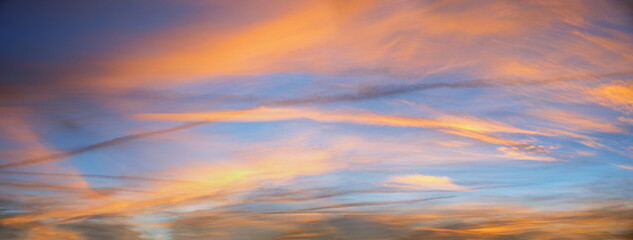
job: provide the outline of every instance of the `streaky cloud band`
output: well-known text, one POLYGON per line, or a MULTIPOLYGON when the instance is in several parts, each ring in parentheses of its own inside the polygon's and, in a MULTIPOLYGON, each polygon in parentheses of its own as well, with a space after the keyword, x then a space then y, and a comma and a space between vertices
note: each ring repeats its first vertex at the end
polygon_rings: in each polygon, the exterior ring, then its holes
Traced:
MULTIPOLYGON (((236 115, 242 114, 263 107, 273 107, 315 103, 319 103, 323 104, 336 102, 359 101, 380 98, 420 91, 442 88, 456 89, 463 88, 480 88, 503 87, 521 86, 525 85, 529 86, 577 80, 598 79, 633 75, 633 70, 626 70, 600 74, 587 74, 557 77, 533 81, 526 80, 510 81, 498 81, 499 79, 491 79, 487 80, 483 79, 472 80, 454 83, 422 83, 391 85, 382 85, 367 87, 360 87, 358 93, 323 96, 315 96, 285 100, 236 111, 236 115)), ((69 151, 24 160, 6 164, 0 165, 0 169, 12 168, 30 165, 68 157, 95 150, 141 139, 191 128, 223 120, 223 118, 210 121, 199 121, 182 124, 174 127, 158 130, 123 136, 82 147, 69 151)))

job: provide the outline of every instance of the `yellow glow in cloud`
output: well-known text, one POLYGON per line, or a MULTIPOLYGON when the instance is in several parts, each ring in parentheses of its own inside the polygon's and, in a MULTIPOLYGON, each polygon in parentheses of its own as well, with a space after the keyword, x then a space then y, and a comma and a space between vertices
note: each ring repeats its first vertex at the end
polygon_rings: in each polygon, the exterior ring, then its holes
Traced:
POLYGON ((467 190, 467 189, 452 183, 450 178, 444 176, 440 177, 415 174, 411 175, 398 176, 390 178, 386 186, 398 188, 411 188, 420 189, 439 190, 462 191, 467 190))
MULTIPOLYGON (((323 149, 310 147, 287 147, 297 142, 293 140, 292 144, 285 142, 279 143, 284 148, 256 147, 249 146, 244 152, 250 153, 245 156, 237 156, 230 161, 210 162, 203 158, 199 163, 183 162, 177 167, 171 167, 155 174, 164 175, 177 175, 192 181, 154 183, 150 185, 144 185, 143 193, 123 192, 96 197, 82 194, 67 193, 54 197, 61 205, 26 214, 17 215, 2 219, 1 223, 16 225, 25 224, 44 219, 57 219, 53 221, 66 223, 84 220, 92 215, 107 214, 131 214, 155 211, 159 209, 175 209, 184 208, 195 209, 194 205, 206 202, 212 202, 213 206, 232 203, 233 199, 222 199, 225 195, 245 193, 262 184, 269 186, 287 181, 298 176, 325 174, 329 171, 345 166, 344 164, 330 161, 331 153, 323 149)), ((41 239, 58 239, 54 237, 46 238, 41 239)), ((73 239, 71 238, 59 237, 63 239, 73 239)))

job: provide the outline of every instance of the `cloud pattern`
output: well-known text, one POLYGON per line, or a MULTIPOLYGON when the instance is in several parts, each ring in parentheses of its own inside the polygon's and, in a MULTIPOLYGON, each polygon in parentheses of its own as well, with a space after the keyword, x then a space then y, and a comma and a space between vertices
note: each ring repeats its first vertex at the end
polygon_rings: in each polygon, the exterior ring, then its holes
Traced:
POLYGON ((626 1, 372 1, 368 0, 234 1, 49 1, 27 0, 0 3, 1 44, 0 80, 0 239, 279 239, 631 239, 633 235, 633 134, 633 7, 626 1))

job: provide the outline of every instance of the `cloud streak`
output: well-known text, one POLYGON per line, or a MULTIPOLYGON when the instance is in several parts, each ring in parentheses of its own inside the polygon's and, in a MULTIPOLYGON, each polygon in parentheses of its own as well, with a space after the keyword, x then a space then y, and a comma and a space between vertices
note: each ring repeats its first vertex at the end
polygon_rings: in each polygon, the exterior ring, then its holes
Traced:
POLYGON ((93 178, 113 180, 134 181, 139 181, 162 182, 183 183, 187 183, 190 181, 169 179, 152 178, 146 177, 124 176, 103 175, 97 174, 80 174, 58 173, 51 173, 33 172, 11 171, 0 171, 0 174, 13 175, 41 176, 59 177, 82 178, 93 178))
POLYGON ((0 196, 0 238, 41 240, 136 239, 324 239, 631 239, 632 233, 631 121, 633 114, 633 31, 629 9, 610 1, 571 0, 555 1, 366 1, 362 0, 242 1, 114 1, 61 4, 13 0, 3 4, 0 76, 0 196))
MULTIPOLYGON (((457 83, 435 83, 429 84, 425 83, 409 85, 393 85, 362 88, 357 94, 347 94, 328 96, 318 96, 280 101, 265 106, 287 106, 312 103, 327 103, 351 101, 358 101, 392 96, 406 93, 439 88, 464 88, 487 87, 500 87, 545 84, 554 82, 567 81, 581 79, 595 79, 608 77, 621 76, 633 74, 633 71, 626 71, 603 74, 594 74, 553 78, 549 79, 534 81, 523 81, 511 83, 494 83, 484 80, 474 80, 457 83)), ((39 163, 68 157, 102 148, 108 147, 136 140, 183 130, 231 118, 232 116, 224 116, 221 118, 205 121, 199 121, 188 123, 165 129, 123 136, 78 148, 70 151, 24 160, 6 164, 0 165, 0 169, 11 168, 30 165, 39 163)), ((232 112, 235 116, 262 108, 260 107, 255 107, 232 112)), ((489 142, 500 142, 502 141, 489 136, 484 138, 489 142)), ((473 133, 466 133, 463 135, 477 135, 473 133)), ((522 145, 518 143, 514 145, 522 145)))

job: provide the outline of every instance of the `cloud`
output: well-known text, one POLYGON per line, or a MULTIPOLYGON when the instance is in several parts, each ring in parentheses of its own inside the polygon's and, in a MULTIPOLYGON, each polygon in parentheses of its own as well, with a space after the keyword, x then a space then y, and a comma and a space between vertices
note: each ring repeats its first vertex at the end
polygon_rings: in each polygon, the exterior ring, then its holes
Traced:
POLYGON ((125 189, 119 188, 102 188, 104 189, 96 188, 88 188, 76 187, 61 185, 54 185, 42 183, 20 182, 0 182, 0 185, 3 186, 14 187, 22 189, 23 188, 30 188, 46 190, 65 190, 78 191, 97 192, 101 191, 105 192, 112 191, 119 191, 134 192, 141 193, 145 191, 140 190, 125 189))
POLYGON ((0 169, 17 167, 29 165, 53 160, 67 157, 79 154, 97 149, 119 144, 124 142, 128 142, 134 140, 167 133, 189 128, 207 123, 208 122, 195 122, 193 123, 188 123, 174 127, 155 131, 145 132, 140 134, 136 134, 128 135, 97 143, 78 148, 67 152, 62 152, 49 155, 46 155, 24 160, 0 165, 0 169))
POLYGON ((28 231, 24 229, 19 228, 10 226, 6 226, 2 224, 0 224, 0 238, 5 239, 25 239, 28 235, 28 231))
MULTIPOLYGON (((181 182, 158 182, 153 185, 145 185, 144 192, 125 194, 106 194, 92 198, 76 196, 77 198, 67 201, 78 203, 72 208, 50 208, 35 212, 31 216, 12 220, 17 222, 38 219, 56 218, 62 221, 87 216, 103 214, 118 214, 122 215, 157 211, 159 209, 177 209, 215 201, 216 204, 227 204, 239 200, 235 199, 222 199, 229 196, 236 197, 261 185, 274 186, 300 176, 324 174, 343 166, 339 163, 328 161, 331 153, 319 149, 299 147, 299 148, 284 147, 283 149, 252 149, 252 155, 246 155, 240 160, 215 164, 209 163, 193 163, 164 170, 173 175, 185 176, 193 181, 181 182), (141 197, 133 194, 141 194, 146 196, 141 197)), ((25 187, 55 190, 89 190, 38 184, 16 183, 1 183, 5 185, 21 188, 25 187)), ((123 191, 123 189, 112 188, 113 191, 123 191)), ((100 191, 98 188, 90 191, 100 191)))
POLYGON ((500 157, 519 160, 524 160, 545 161, 557 161, 558 159, 553 157, 538 155, 530 154, 523 151, 520 151, 520 149, 515 147, 500 147, 496 149, 502 153, 502 154, 498 156, 500 157))
MULTIPOLYGON (((113 70, 107 74, 116 77, 117 81, 106 78, 91 83, 116 88, 125 88, 141 84, 149 84, 154 77, 166 79, 168 83, 172 81, 191 81, 201 77, 213 75, 241 74, 282 71, 286 68, 279 63, 299 51, 329 40, 339 31, 339 24, 355 16, 368 2, 335 3, 330 1, 305 1, 305 2, 289 4, 280 11, 274 11, 268 6, 262 6, 261 11, 268 14, 259 14, 245 24, 226 29, 222 25, 231 25, 231 21, 208 21, 195 22, 188 26, 165 30, 155 36, 147 36, 149 41, 143 41, 145 52, 133 51, 139 47, 132 44, 126 48, 131 49, 131 54, 115 56, 107 60, 108 68, 113 70), (189 44, 172 44, 175 42, 186 42, 189 44)), ((244 14, 248 17, 243 11, 236 14, 244 14)), ((248 11, 253 9, 240 9, 248 11)))
POLYGON ((360 216, 349 215, 326 219, 319 221, 314 221, 306 223, 300 226, 292 233, 285 234, 277 239, 286 239, 287 240, 300 238, 303 239, 334 239, 344 237, 359 239, 394 239, 401 235, 401 229, 399 226, 391 224, 387 222, 380 222, 360 216))
POLYGON ((436 190, 461 191, 467 190, 469 189, 453 184, 449 178, 444 176, 442 177, 431 176, 416 174, 411 175, 395 176, 390 178, 385 186, 399 188, 429 189, 436 190))
MULTIPOLYGON (((48 155, 40 156, 16 162, 0 165, 0 169, 24 166, 53 160, 67 157, 83 153, 144 138, 165 134, 195 127, 207 124, 262 108, 266 108, 266 106, 285 106, 310 103, 327 103, 351 101, 356 101, 386 97, 411 92, 439 88, 463 88, 486 87, 497 87, 546 84, 554 82, 562 82, 579 79, 597 79, 607 77, 632 74, 629 71, 601 74, 588 74, 573 76, 558 77, 533 81, 521 81, 499 82, 480 80, 474 80, 457 83, 423 83, 404 85, 395 85, 379 86, 359 88, 358 92, 354 94, 345 94, 325 96, 314 96, 274 102, 263 106, 234 111, 230 113, 226 112, 224 116, 212 120, 192 122, 164 129, 123 136, 89 145, 65 152, 61 152, 48 155)), ((511 145, 526 145, 520 143, 508 141, 491 136, 486 136, 473 132, 465 131, 446 130, 446 132, 461 134, 465 136, 470 136, 491 143, 511 145)), ((489 123, 479 120, 479 124, 485 124, 489 127, 495 127, 495 125, 506 125, 498 122, 489 123)), ((455 117, 445 116, 451 118, 455 117)))
MULTIPOLYGON (((629 157, 628 125, 633 109, 631 80, 633 56, 627 11, 605 1, 393 1, 249 1, 186 1, 173 9, 184 21, 141 24, 90 11, 77 13, 74 7, 55 11, 12 3, 8 5, 19 21, 8 33, 25 43, 16 44, 19 57, 3 56, 0 101, 1 169, 28 167, 30 171, 2 171, 0 194, 25 203, 18 206, 0 200, 0 239, 141 239, 150 235, 140 231, 159 231, 167 239, 345 239, 538 239, 631 238, 631 210, 626 204, 628 180, 615 169, 586 167, 612 161, 615 153, 629 157), (65 31, 47 31, 47 41, 33 39, 35 48, 19 48, 39 32, 29 24, 39 21, 65 31), (395 96, 426 104, 439 111, 401 109, 387 99, 395 96), (67 9, 86 34, 67 34, 67 9), (556 163, 507 161, 512 160, 555 161, 583 151, 595 153, 556 163), (149 138, 155 140, 110 152, 96 151, 149 138), (61 54, 43 60, 25 52, 48 52, 52 48, 61 54), (61 34, 84 44, 57 46, 61 34), (193 129, 216 122, 277 123, 273 124, 219 124, 215 127, 193 129), (611 178, 598 188, 585 182, 603 176, 611 178), (570 173, 564 180, 542 177, 553 172, 570 173), (135 31, 129 35, 117 31, 123 21, 135 31), (478 180, 471 172, 483 169, 489 178, 478 180), (410 174, 412 169, 422 169, 434 176, 410 174), (437 201, 445 191, 451 191, 452 199, 437 201), (146 131, 135 131, 175 123, 172 127, 146 131), (482 206, 475 201, 487 202, 495 206, 482 206)), ((144 9, 145 3, 121 4, 116 1, 94 9, 144 9)), ((80 10, 99 5, 84 2, 80 10)), ((627 164, 614 167, 632 169, 627 164)))
POLYGON ((629 118, 623 117, 622 116, 617 118, 619 121, 629 123, 633 123, 633 119, 631 118, 629 118))
POLYGON ((608 120, 598 117, 585 115, 583 114, 552 108, 542 108, 544 109, 531 110, 529 113, 551 122, 558 128, 565 129, 577 132, 592 132, 590 131, 613 133, 626 133, 627 130, 605 122, 608 122, 608 120))
POLYGON ((0 171, 0 176, 1 174, 14 175, 20 175, 41 176, 58 177, 91 178, 97 178, 113 180, 143 181, 164 182, 188 182, 183 180, 166 179, 152 178, 147 177, 125 176, 114 176, 110 175, 90 174, 80 174, 58 173, 51 173, 31 172, 9 171, 0 171))
POLYGON ((37 130, 37 122, 32 120, 34 113, 28 109, 22 108, 0 108, 0 112, 3 116, 0 116, 0 129, 2 129, 2 135, 0 135, 4 140, 13 143, 15 149, 22 149, 27 157, 35 156, 45 154, 49 154, 54 151, 49 149, 47 145, 42 139, 42 137, 37 130))
POLYGON ((486 206, 477 205, 470 207, 457 207, 439 208, 431 206, 424 209, 404 210, 353 212, 330 214, 263 215, 257 214, 246 217, 242 212, 230 212, 180 215, 171 223, 172 237, 179 238, 202 239, 209 236, 220 239, 230 239, 237 234, 241 236, 259 235, 259 239, 333 239, 339 238, 356 239, 418 239, 424 238, 441 239, 471 239, 560 238, 575 238, 608 236, 614 239, 627 239, 630 235, 629 224, 624 222, 629 220, 630 208, 619 206, 581 210, 573 212, 557 211, 539 211, 508 205, 486 206), (621 221, 616 227, 608 225, 621 221))
POLYGON ((627 113, 633 113, 633 84, 620 81, 609 84, 603 84, 596 88, 593 88, 586 91, 591 100, 605 106, 627 113))
MULTIPOLYGON (((175 27, 153 35, 143 36, 144 41, 130 43, 125 54, 108 55, 104 61, 109 71, 103 80, 90 82, 105 87, 141 86, 148 84, 168 84, 197 81, 207 76, 285 72, 307 72, 327 74, 348 73, 360 69, 372 70, 383 69, 388 73, 420 76, 443 69, 464 66, 489 70, 497 68, 497 58, 511 63, 518 53, 534 52, 538 54, 521 54, 521 60, 537 71, 546 70, 541 76, 552 76, 551 72, 566 73, 558 68, 546 69, 548 61, 541 59, 540 55, 555 55, 550 58, 577 57, 589 62, 598 64, 604 52, 620 52, 626 57, 626 39, 607 39, 591 34, 578 31, 560 33, 559 24, 581 28, 591 27, 590 20, 603 20, 592 9, 617 12, 611 5, 582 2, 571 4, 555 4, 525 2, 503 3, 489 0, 475 7, 466 2, 454 3, 402 1, 395 4, 360 1, 341 3, 333 1, 308 1, 289 5, 275 12, 265 6, 260 10, 265 14, 257 14, 238 25, 226 20, 201 21, 175 27), (552 53, 550 46, 562 46, 562 42, 579 51, 564 51, 552 53), (555 34, 564 35, 557 38, 544 38, 522 39, 527 35, 546 36, 555 34), (484 47, 479 43, 496 41, 495 46, 484 47), (160 83, 151 80, 161 78, 160 83), (466 9, 459 5, 470 5, 466 9)), ((227 10, 238 9, 233 13, 239 15, 252 9, 226 4, 227 10)), ((204 10, 199 18, 205 19, 204 10)), ((570 68, 576 65, 567 61, 570 68)))
POLYGON ((361 124, 388 126, 426 128, 437 129, 445 132, 479 140, 486 142, 495 144, 516 145, 527 145, 517 141, 496 137, 489 134, 502 132, 509 133, 532 134, 543 134, 538 132, 519 129, 499 122, 489 121, 485 121, 469 116, 443 116, 446 121, 423 118, 374 114, 369 112, 359 111, 352 113, 340 111, 322 111, 317 109, 299 108, 274 108, 260 107, 247 112, 241 111, 211 112, 177 113, 156 113, 136 114, 134 118, 144 120, 173 121, 212 121, 218 119, 226 119, 226 121, 241 122, 255 122, 278 121, 300 119, 307 119, 325 122, 347 122, 361 124))
POLYGON ((141 234, 133 230, 131 225, 116 223, 111 223, 103 222, 103 220, 87 220, 85 221, 77 222, 73 223, 63 224, 58 225, 57 227, 69 230, 75 232, 79 233, 83 238, 83 240, 142 240, 141 234))
POLYGON ((618 165, 612 164, 615 166, 619 168, 631 170, 633 170, 633 166, 625 165, 618 165))
POLYGON ((363 202, 351 203, 339 204, 310 208, 301 209, 297 210, 292 210, 277 212, 266 212, 262 214, 293 214, 298 213, 319 212, 322 210, 349 208, 367 207, 374 206, 394 205, 405 204, 410 204, 435 200, 439 199, 452 198, 452 196, 443 196, 441 197, 428 198, 420 199, 409 200, 395 201, 371 202, 363 202))

